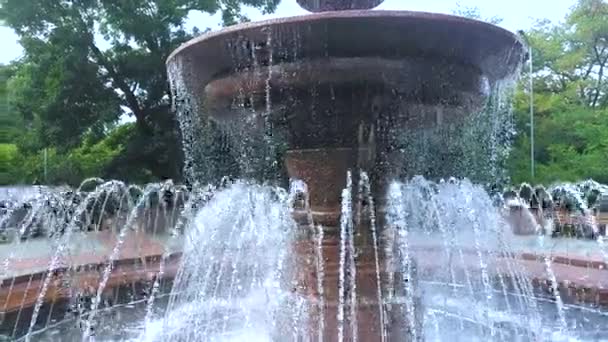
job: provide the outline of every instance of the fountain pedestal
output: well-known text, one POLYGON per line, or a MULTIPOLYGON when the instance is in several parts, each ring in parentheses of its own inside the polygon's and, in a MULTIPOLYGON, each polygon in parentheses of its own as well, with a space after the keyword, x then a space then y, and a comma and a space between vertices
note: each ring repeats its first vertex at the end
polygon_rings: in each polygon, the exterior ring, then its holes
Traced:
POLYGON ((339 225, 341 206, 341 193, 346 183, 347 174, 348 170, 357 169, 359 156, 369 151, 350 148, 326 148, 324 149, 313 149, 293 150, 286 152, 285 163, 289 178, 303 180, 307 185, 309 196, 309 208, 315 224, 319 224, 328 227, 335 227, 339 225))
MULTIPOLYGON (((373 248, 367 243, 358 240, 355 246, 357 253, 355 258, 356 286, 356 308, 351 312, 351 297, 350 266, 345 271, 346 282, 341 283, 340 274, 340 242, 338 238, 328 237, 320 245, 313 241, 303 241, 295 246, 298 263, 298 278, 300 293, 310 299, 309 304, 310 320, 309 324, 310 336, 316 341, 320 335, 324 341, 338 341, 340 325, 344 329, 343 333, 346 341, 353 341, 353 332, 357 332, 358 341, 385 341, 400 342, 422 340, 422 307, 419 295, 413 295, 415 323, 408 323, 403 274, 394 269, 384 252, 380 251, 380 258, 376 261, 373 248), (340 291, 345 288, 343 323, 339 323, 340 291), (323 257, 322 270, 319 269, 319 256, 323 257)), ((416 282, 416 278, 412 277, 411 281, 416 282)))

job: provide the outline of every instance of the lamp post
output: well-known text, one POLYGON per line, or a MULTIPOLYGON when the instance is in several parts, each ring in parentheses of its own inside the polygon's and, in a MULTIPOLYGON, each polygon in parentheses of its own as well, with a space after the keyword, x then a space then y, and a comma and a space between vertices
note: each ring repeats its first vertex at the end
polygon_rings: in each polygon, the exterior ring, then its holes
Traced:
POLYGON ((523 30, 519 30, 518 33, 522 39, 528 45, 529 53, 528 51, 529 73, 529 114, 530 136, 530 164, 531 180, 534 180, 535 176, 535 160, 534 137, 534 98, 533 75, 533 50, 529 40, 527 36, 523 30))
POLYGON ((534 138, 534 99, 533 76, 533 60, 532 56, 533 51, 531 46, 529 46, 529 84, 530 106, 530 141, 531 145, 530 149, 531 167, 531 180, 534 180, 535 176, 535 161, 534 138))
POLYGON ((44 172, 44 181, 45 185, 48 184, 48 152, 47 148, 45 148, 43 154, 44 172))

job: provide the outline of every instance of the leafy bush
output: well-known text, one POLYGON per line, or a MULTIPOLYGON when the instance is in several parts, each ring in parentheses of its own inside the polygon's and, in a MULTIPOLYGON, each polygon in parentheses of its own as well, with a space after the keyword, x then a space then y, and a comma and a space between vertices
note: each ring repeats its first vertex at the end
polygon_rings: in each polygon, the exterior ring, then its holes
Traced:
POLYGON ((18 150, 16 145, 12 144, 0 144, 0 185, 4 185, 11 184, 14 179, 16 178, 19 173, 19 169, 16 164, 16 160, 18 155, 18 150))
POLYGON ((15 144, 0 144, 0 165, 7 165, 0 169, 2 175, 1 184, 36 183, 79 185, 86 178, 104 176, 107 166, 123 151, 123 145, 121 140, 129 129, 129 125, 123 125, 114 129, 104 138, 96 142, 93 138, 85 137, 81 146, 65 152, 60 152, 54 148, 46 148, 46 160, 47 168, 45 176, 45 161, 44 150, 40 150, 33 153, 19 149, 15 144))

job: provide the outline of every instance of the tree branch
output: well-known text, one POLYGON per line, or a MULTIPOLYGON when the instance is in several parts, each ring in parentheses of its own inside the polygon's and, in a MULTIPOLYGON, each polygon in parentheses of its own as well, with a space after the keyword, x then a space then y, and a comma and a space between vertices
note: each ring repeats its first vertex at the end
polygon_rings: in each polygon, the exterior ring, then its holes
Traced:
POLYGON ((601 87, 603 79, 604 69, 605 65, 608 60, 608 56, 602 61, 601 55, 603 54, 606 48, 603 46, 601 51, 598 51, 597 43, 593 49, 594 49, 596 61, 598 62, 599 66, 598 76, 596 84, 595 93, 592 103, 592 107, 595 108, 601 93, 601 87))
POLYGON ((96 46, 91 39, 89 46, 91 50, 97 59, 97 62, 107 70, 115 86, 123 92, 129 108, 132 110, 136 118, 138 125, 147 130, 149 129, 149 125, 147 121, 147 118, 130 86, 120 77, 118 73, 111 64, 105 57, 100 49, 96 46))
POLYGON ((604 65, 601 65, 600 68, 596 85, 595 94, 592 102, 592 106, 594 109, 597 105, 597 103, 601 93, 601 87, 603 76, 604 69, 604 65))
POLYGON ((137 125, 144 130, 149 131, 150 127, 145 114, 140 106, 136 96, 129 86, 114 68, 114 67, 107 59, 99 48, 95 44, 93 32, 87 29, 88 28, 87 21, 83 18, 83 14, 90 22, 92 18, 88 18, 86 13, 86 9, 78 6, 73 16, 81 26, 81 29, 89 34, 88 41, 89 47, 97 60, 96 62, 107 70, 109 76, 110 76, 115 87, 121 90, 124 94, 128 106, 136 117, 137 125))

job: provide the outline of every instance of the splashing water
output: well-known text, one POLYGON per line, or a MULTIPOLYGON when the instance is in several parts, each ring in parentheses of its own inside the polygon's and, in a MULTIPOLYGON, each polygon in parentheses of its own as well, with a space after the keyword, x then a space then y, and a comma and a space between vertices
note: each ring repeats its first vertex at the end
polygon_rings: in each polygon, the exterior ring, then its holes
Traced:
POLYGON ((180 293, 176 300, 169 305, 166 317, 149 323, 141 339, 149 341, 178 341, 199 340, 203 336, 208 340, 239 340, 238 336, 250 335, 254 339, 266 340, 293 333, 291 327, 287 330, 280 320, 297 318, 294 326, 304 326, 307 318, 303 314, 295 312, 298 300, 289 290, 289 263, 287 251, 292 243, 292 235, 295 230, 288 205, 288 195, 283 190, 238 182, 215 194, 213 199, 201 210, 187 231, 180 274, 175 281, 173 292, 180 293))
POLYGON ((370 222, 370 227, 373 241, 372 242, 373 246, 377 288, 377 295, 379 318, 379 323, 381 331, 381 342, 385 341, 387 337, 386 328, 386 324, 383 305, 383 293, 382 288, 380 262, 378 242, 378 234, 376 225, 375 208, 374 200, 372 194, 369 178, 366 172, 361 172, 361 190, 363 195, 364 195, 368 205, 368 214, 370 222))
POLYGON ((389 203, 387 213, 387 221, 390 227, 398 232, 398 237, 397 244, 399 247, 401 268, 404 275, 403 280, 405 287, 405 321, 410 332, 414 340, 418 340, 419 334, 415 310, 416 306, 414 294, 414 287, 412 282, 413 278, 413 262, 410 254, 409 237, 408 235, 409 231, 408 224, 406 220, 406 213, 401 207, 405 204, 404 199, 401 195, 399 184, 394 183, 390 186, 388 195, 389 203))
POLYGON ((338 327, 338 341, 344 341, 345 314, 346 306, 347 285, 349 282, 347 279, 347 254, 349 254, 350 246, 348 239, 352 225, 352 204, 351 200, 352 192, 352 176, 349 170, 347 177, 347 186, 342 192, 342 206, 340 226, 340 257, 339 261, 340 265, 339 270, 339 292, 337 317, 338 327))
MULTIPOLYGON (((122 202, 122 197, 125 193, 126 185, 120 182, 110 182, 105 184, 94 192, 88 195, 83 202, 77 209, 74 216, 76 219, 72 220, 68 226, 64 234, 59 236, 58 247, 49 264, 48 271, 37 299, 32 316, 26 338, 27 341, 37 321, 39 311, 44 301, 55 271, 60 267, 64 254, 71 244, 70 241, 72 234, 77 228, 77 224, 80 223, 79 218, 82 213, 86 210, 89 200, 99 198, 98 193, 107 191, 111 194, 118 193, 120 198, 119 201, 122 202)), ((113 260, 111 258, 110 266, 113 260)))
POLYGON ((319 295, 318 312, 318 326, 317 333, 319 342, 324 342, 325 318, 324 284, 325 273, 323 255, 323 246, 324 232, 322 226, 317 226, 316 249, 317 284, 317 291, 319 295))
MULTIPOLYGON (((557 286, 551 263, 539 263, 546 266, 544 274, 532 274, 523 266, 530 265, 518 258, 517 251, 509 247, 517 245, 508 226, 486 192, 481 187, 475 186, 466 180, 434 183, 417 176, 409 182, 392 184, 389 191, 388 224, 398 230, 399 261, 406 274, 411 271, 406 267, 413 260, 417 260, 418 289, 411 289, 413 285, 406 283, 406 308, 414 302, 413 309, 423 308, 426 338, 445 340, 449 336, 481 341, 574 340, 588 340, 583 330, 567 328, 583 324, 576 315, 585 317, 584 308, 564 304, 556 287, 552 300, 545 300, 532 292, 532 277, 540 276, 548 279, 557 286), (414 297, 407 293, 423 293, 422 305, 416 305, 414 297), (520 299, 520 308, 511 304, 520 299), (453 258, 454 252, 461 257, 453 258)), ((598 317, 582 319, 593 325, 601 321, 604 314, 597 310, 598 317)), ((416 316, 406 309, 408 324, 416 316)))
MULTIPOLYGON (((30 228, 20 228, 26 238, 13 241, 16 247, 25 248, 39 239, 29 240, 31 226, 38 222, 54 222, 44 233, 57 247, 40 280, 30 274, 22 285, 36 294, 32 315, 26 312, 26 296, 19 298, 22 306, 16 321, 27 319, 27 327, 11 326, 10 335, 32 341, 59 331, 75 339, 111 336, 115 338, 148 341, 202 339, 221 341, 260 340, 298 341, 313 335, 309 322, 318 322, 316 338, 327 338, 324 318, 327 293, 339 292, 338 313, 343 339, 359 339, 357 306, 363 297, 357 278, 357 247, 353 213, 352 174, 344 191, 341 236, 339 243, 340 278, 334 291, 324 282, 324 233, 321 227, 311 224, 318 299, 310 301, 302 296, 294 279, 299 270, 291 252, 299 229, 291 217, 294 192, 307 192, 306 184, 295 182, 290 193, 282 189, 239 181, 218 190, 211 187, 194 188, 185 198, 174 196, 166 206, 153 206, 163 191, 186 191, 170 184, 153 184, 143 189, 130 187, 118 182, 101 183, 90 193, 68 196, 68 200, 46 196, 62 208, 53 214, 36 196, 30 197, 32 210, 23 220, 30 228), (141 218, 152 224, 147 231, 154 236, 168 235, 159 252, 160 263, 151 281, 144 287, 146 295, 134 298, 126 304, 105 305, 106 289, 124 253, 129 253, 130 235, 142 229, 136 224, 141 218), (98 280, 91 291, 77 288, 78 264, 66 264, 66 255, 76 255, 82 227, 90 227, 88 234, 103 234, 107 220, 99 217, 98 208, 113 208, 122 215, 112 228, 116 235, 98 272, 98 280), (74 316, 57 319, 46 308, 47 294, 54 291, 56 271, 64 272, 65 290, 73 291, 73 298, 82 298, 87 292, 90 299, 74 316), (163 276, 169 271, 175 250, 170 246, 184 239, 179 266, 171 289, 163 285, 163 276), (313 319, 309 310, 315 306, 322 317, 313 319), (162 216, 176 216, 180 218, 162 223, 162 216), (68 328, 74 320, 82 326, 76 329, 68 328)), ((360 200, 365 199, 371 232, 375 273, 379 336, 388 340, 395 335, 395 324, 419 340, 444 340, 457 336, 468 341, 593 340, 602 336, 601 327, 608 314, 600 309, 572 304, 560 297, 562 275, 558 264, 543 256, 535 261, 521 260, 516 238, 485 190, 465 180, 436 183, 417 177, 407 182, 395 182, 389 187, 386 227, 376 227, 374 202, 367 173, 360 173, 360 200), (398 273, 393 282, 382 278, 381 253, 398 273), (550 280, 550 295, 542 295, 532 280, 538 276, 550 280), (391 240, 396 249, 389 254, 391 240)), ((5 257, 6 274, 13 272, 21 253, 18 249, 5 257)), ((1 284, 5 291, 17 287, 14 276, 1 284)), ((532 246, 540 250, 546 243, 537 243, 532 246)))

